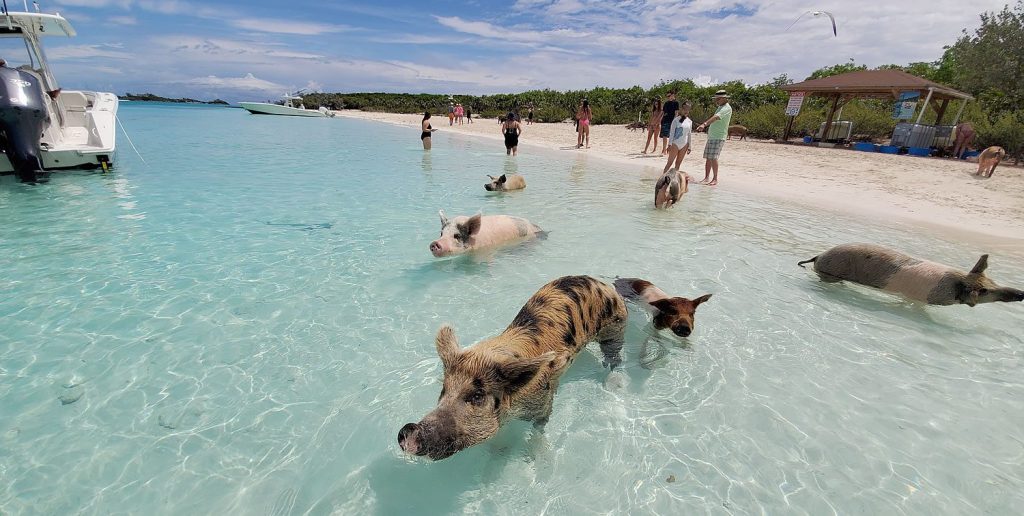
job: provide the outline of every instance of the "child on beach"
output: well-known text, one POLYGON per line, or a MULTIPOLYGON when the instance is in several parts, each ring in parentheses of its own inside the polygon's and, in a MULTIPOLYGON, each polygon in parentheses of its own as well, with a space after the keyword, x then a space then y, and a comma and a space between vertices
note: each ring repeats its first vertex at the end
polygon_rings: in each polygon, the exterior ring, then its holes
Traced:
POLYGON ((664 168, 663 173, 668 172, 671 168, 680 169, 681 163, 685 155, 690 152, 690 143, 692 128, 692 121, 688 115, 692 106, 690 102, 684 101, 678 110, 676 115, 672 120, 669 133, 669 138, 668 159, 664 168))

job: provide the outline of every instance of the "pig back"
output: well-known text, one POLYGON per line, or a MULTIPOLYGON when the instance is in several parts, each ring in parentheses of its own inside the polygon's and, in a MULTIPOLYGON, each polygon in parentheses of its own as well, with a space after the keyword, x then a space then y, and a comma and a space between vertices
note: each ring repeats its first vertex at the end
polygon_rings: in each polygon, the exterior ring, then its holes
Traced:
POLYGON ((881 289, 885 288, 891 278, 904 269, 921 263, 922 261, 890 249, 872 244, 844 244, 833 248, 818 256, 814 263, 815 272, 836 279, 846 280, 881 289))

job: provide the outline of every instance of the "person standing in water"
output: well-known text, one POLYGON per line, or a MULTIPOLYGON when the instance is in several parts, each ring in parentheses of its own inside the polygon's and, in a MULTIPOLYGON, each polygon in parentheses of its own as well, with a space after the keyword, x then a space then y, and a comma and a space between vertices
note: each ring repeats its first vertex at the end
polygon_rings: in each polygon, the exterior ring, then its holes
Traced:
POLYGON ((578 121, 578 137, 577 148, 584 147, 584 140, 588 149, 589 147, 589 135, 592 112, 587 99, 583 99, 580 108, 576 114, 576 117, 578 121))
POLYGON ((692 121, 689 117, 689 112, 692 106, 691 102, 684 102, 680 107, 670 126, 670 131, 668 155, 668 159, 663 170, 663 174, 673 168, 680 170, 681 163, 685 155, 690 152, 690 144, 692 125, 692 121))
POLYGON ((517 156, 518 139, 522 132, 522 126, 513 112, 509 112, 506 117, 505 121, 501 126, 504 137, 507 155, 517 156))
POLYGON ((430 112, 425 112, 421 124, 421 139, 424 150, 430 150, 432 146, 432 132, 437 130, 432 128, 429 121, 431 117, 430 112))
POLYGON ((725 90, 718 90, 713 98, 718 107, 714 115, 706 121, 698 126, 697 131, 707 128, 708 139, 704 150, 705 166, 705 178, 698 184, 704 184, 710 186, 716 186, 717 182, 719 162, 719 157, 726 139, 733 111, 728 102, 730 97, 725 90), (713 179, 708 180, 713 171, 713 179))

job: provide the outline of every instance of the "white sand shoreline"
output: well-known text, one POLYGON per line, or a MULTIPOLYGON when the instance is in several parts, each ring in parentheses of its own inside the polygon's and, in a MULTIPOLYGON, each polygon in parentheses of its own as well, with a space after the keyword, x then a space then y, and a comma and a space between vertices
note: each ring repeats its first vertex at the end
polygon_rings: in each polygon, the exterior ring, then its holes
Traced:
MULTIPOLYGON (((824 210, 868 219, 881 224, 891 221, 903 222, 994 251, 1024 252, 1024 169, 1002 165, 991 180, 976 179, 971 174, 977 169, 977 164, 944 159, 910 157, 754 141, 729 140, 722 154, 718 188, 805 205, 824 210)), ((640 155, 647 136, 639 131, 633 132, 620 125, 598 125, 591 128, 591 149, 575 149, 575 133, 572 125, 555 123, 524 126, 520 152, 528 155, 531 147, 568 152, 584 152, 594 157, 634 167, 642 175, 653 176, 660 173, 665 158, 640 155)), ((492 139, 502 151, 500 128, 494 119, 475 120, 474 124, 449 126, 446 116, 433 116, 433 127, 440 131, 492 139)), ((410 126, 411 139, 417 138, 421 115, 399 114, 343 110, 335 112, 340 116, 410 126)), ((685 158, 682 169, 699 180, 703 176, 703 152, 706 135, 695 134, 693 152, 685 158)))

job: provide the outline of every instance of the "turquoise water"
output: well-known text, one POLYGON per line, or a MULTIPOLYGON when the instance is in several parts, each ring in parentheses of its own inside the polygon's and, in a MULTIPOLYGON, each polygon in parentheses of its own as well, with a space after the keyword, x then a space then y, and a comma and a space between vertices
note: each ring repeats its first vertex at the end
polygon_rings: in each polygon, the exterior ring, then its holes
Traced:
MULTIPOLYGON (((494 514, 690 513, 883 514, 1015 513, 1024 503, 1024 308, 1021 304, 925 308, 859 287, 825 284, 794 264, 839 242, 872 240, 966 269, 986 250, 894 224, 886 227, 708 188, 694 188, 676 210, 651 210, 653 177, 573 151, 542 151, 527 147, 512 161, 499 142, 436 133, 433 152, 423 153, 416 129, 350 120, 250 116, 243 110, 128 104, 119 113, 148 166, 121 140, 116 173, 59 173, 47 185, 25 186, 0 177, 0 514, 425 514, 469 512, 494 514), (546 433, 534 436, 527 423, 511 423, 490 441, 437 463, 405 458, 396 444, 398 428, 421 418, 437 402, 441 373, 432 338, 441 323, 452 322, 464 346, 501 331, 536 288, 563 274, 642 276, 676 295, 715 294, 697 313, 695 333, 653 370, 640 369, 636 357, 645 332, 642 313, 633 310, 625 351, 626 386, 606 390, 596 345, 581 356, 563 380, 546 433), (503 213, 525 216, 549 232, 549 239, 472 258, 433 260, 426 246, 439 234, 438 208, 450 214, 503 213), (526 191, 502 196, 484 192, 485 173, 522 172, 530 182, 526 191)), ((988 273, 1001 284, 1024 285, 1021 257, 995 252, 988 273)))

